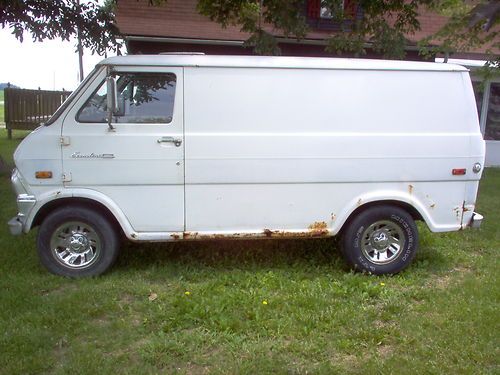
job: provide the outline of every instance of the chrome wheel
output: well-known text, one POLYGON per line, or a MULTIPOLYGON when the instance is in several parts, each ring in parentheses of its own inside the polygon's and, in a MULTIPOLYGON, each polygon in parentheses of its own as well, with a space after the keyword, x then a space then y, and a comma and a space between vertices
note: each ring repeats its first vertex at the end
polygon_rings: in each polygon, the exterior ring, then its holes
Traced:
POLYGON ((57 228, 52 234, 50 242, 50 246, 52 253, 56 260, 64 266, 74 269, 79 269, 88 267, 94 263, 99 257, 102 248, 100 238, 94 229, 90 225, 77 221, 65 223, 57 228))
POLYGON ((391 263, 393 261, 401 254, 401 251, 405 245, 406 237, 401 227, 392 221, 384 220, 380 220, 372 224, 365 229, 361 237, 361 250, 366 259, 372 263, 378 265, 391 263))

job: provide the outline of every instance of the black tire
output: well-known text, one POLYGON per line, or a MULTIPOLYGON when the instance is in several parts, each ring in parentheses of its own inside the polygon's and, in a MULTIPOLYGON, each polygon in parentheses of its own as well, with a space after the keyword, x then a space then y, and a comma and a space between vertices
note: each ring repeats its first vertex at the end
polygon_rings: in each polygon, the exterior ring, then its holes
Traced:
POLYGON ((347 223, 341 241, 341 247, 344 258, 353 269, 378 275, 393 274, 400 272, 410 264, 416 253, 418 246, 418 230, 412 216, 402 209, 395 206, 384 205, 367 208, 347 223))
POLYGON ((77 206, 69 206, 52 211, 43 221, 38 231, 37 246, 40 261, 51 273, 62 276, 76 278, 95 276, 102 274, 112 266, 118 256, 120 245, 120 241, 116 230, 110 221, 100 213, 88 208, 77 206), (73 265, 68 264, 73 260, 73 265), (61 235, 56 236, 56 232, 61 235))

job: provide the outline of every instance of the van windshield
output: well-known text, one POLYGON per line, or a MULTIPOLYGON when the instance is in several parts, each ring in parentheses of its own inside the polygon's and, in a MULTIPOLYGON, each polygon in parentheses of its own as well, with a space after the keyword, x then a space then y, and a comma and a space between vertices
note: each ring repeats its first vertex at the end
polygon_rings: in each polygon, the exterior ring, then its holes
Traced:
POLYGON ((101 66, 96 66, 87 76, 81 83, 69 96, 56 111, 50 118, 50 119, 42 125, 48 126, 55 122, 73 100, 82 90, 91 79, 97 74, 98 70, 100 70, 101 66))

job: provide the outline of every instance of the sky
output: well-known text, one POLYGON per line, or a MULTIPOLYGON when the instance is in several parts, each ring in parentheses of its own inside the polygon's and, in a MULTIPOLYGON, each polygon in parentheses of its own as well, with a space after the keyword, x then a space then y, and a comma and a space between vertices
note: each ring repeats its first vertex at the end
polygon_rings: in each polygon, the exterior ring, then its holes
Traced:
MULTIPOLYGON (((0 29, 0 49, 2 57, 0 61, 0 83, 9 82, 23 88, 35 89, 39 88, 49 90, 59 90, 63 89, 71 91, 78 86, 78 55, 76 51, 76 41, 64 42, 60 40, 49 40, 42 42, 33 42, 30 35, 26 34, 22 43, 14 37, 9 29, 0 29)), ((91 54, 89 50, 84 50, 83 62, 85 76, 91 71, 96 64, 105 57, 91 54)))

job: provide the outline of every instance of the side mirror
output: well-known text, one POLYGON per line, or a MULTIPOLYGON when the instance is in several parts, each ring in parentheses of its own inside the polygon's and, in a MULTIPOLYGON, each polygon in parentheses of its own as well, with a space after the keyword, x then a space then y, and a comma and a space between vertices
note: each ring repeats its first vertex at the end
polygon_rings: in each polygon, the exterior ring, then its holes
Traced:
POLYGON ((110 131, 116 129, 111 125, 113 115, 118 112, 117 86, 115 77, 108 76, 106 80, 107 88, 107 98, 108 120, 108 125, 110 131))

